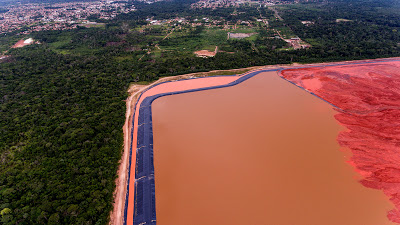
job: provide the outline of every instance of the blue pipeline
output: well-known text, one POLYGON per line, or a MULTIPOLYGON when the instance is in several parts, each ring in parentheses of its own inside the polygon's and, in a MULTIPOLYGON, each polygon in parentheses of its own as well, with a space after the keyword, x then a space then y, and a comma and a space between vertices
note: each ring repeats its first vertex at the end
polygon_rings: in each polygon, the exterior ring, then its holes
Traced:
MULTIPOLYGON (((136 153, 135 179, 134 208, 133 225, 140 225, 147 224, 156 225, 155 195, 154 169, 153 158, 153 139, 152 116, 151 104, 155 100, 161 97, 172 95, 223 88, 233 86, 241 83, 261 73, 266 72, 276 71, 280 72, 289 69, 300 69, 307 68, 326 67, 348 65, 355 65, 387 62, 396 61, 400 61, 399 59, 386 59, 388 60, 354 63, 342 63, 327 65, 321 65, 298 67, 272 69, 255 71, 242 76, 236 80, 227 84, 181 91, 157 94, 157 95, 146 97, 142 102, 140 106, 139 111, 136 153)), ((127 191, 125 199, 124 220, 124 225, 126 225, 129 194, 130 175, 132 160, 132 141, 130 147, 128 171, 128 176, 127 191)), ((339 107, 296 84, 280 76, 283 79, 320 99, 336 108, 341 110, 339 107)), ((134 108, 133 118, 135 118, 136 108, 139 100, 146 91, 159 85, 172 82, 178 82, 183 80, 177 81, 168 81, 160 83, 148 88, 140 94, 134 108)), ((132 122, 131 136, 131 140, 133 139, 134 119, 132 122)), ((195 78, 189 78, 194 79, 210 78, 208 77, 199 77, 195 78)))

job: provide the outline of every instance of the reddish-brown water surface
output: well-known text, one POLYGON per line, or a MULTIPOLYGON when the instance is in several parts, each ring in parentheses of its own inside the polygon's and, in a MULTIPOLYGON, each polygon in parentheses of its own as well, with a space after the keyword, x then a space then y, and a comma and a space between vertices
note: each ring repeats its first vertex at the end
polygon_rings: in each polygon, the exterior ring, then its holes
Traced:
POLYGON ((152 104, 153 114, 154 152, 156 195, 157 224, 162 225, 214 225, 256 224, 291 225, 383 225, 393 224, 387 219, 386 214, 393 206, 384 194, 378 190, 366 188, 357 181, 357 174, 351 166, 346 163, 347 153, 340 151, 336 139, 341 127, 334 119, 335 113, 330 105, 278 77, 275 71, 261 74, 233 87, 176 95, 159 98, 152 104))
POLYGON ((400 62, 400 61, 393 61, 364 64, 355 64, 336 66, 295 69, 284 70, 281 75, 285 78, 305 88, 342 109, 335 118, 348 129, 341 132, 337 139, 341 146, 351 150, 352 156, 349 162, 362 177, 361 182, 366 187, 382 190, 388 196, 395 206, 388 215, 391 221, 400 223, 400 62))
MULTIPOLYGON (((176 91, 181 91, 199 88, 206 87, 222 85, 229 83, 241 77, 238 76, 222 76, 220 77, 213 77, 197 79, 193 79, 183 80, 172 82, 163 83, 148 90, 144 92, 138 101, 137 105, 140 106, 143 100, 147 97, 158 94, 162 93, 166 93, 176 91)), ((134 200, 134 187, 133 183, 134 179, 130 178, 132 183, 129 187, 129 192, 130 194, 128 200, 126 224, 133 224, 134 200)), ((132 138, 132 144, 134 150, 136 148, 137 138, 137 128, 139 112, 139 107, 135 107, 135 113, 133 119, 134 126, 132 138)), ((134 178, 135 170, 134 164, 130 169, 131 169, 130 173, 134 178)), ((135 162, 136 158, 135 154, 132 154, 131 162, 135 162)))

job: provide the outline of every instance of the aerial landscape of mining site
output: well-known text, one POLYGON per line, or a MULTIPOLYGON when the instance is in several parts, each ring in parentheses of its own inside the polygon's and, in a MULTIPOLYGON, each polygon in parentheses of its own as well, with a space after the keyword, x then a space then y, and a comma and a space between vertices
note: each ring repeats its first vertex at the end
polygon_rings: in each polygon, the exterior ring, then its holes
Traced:
POLYGON ((12 225, 50 224, 105 225, 400 225, 400 0, 56 0, 0 0, 0 224, 12 225))
POLYGON ((132 144, 130 148, 128 190, 126 201, 125 224, 131 224, 199 224, 327 224, 395 224, 399 222, 398 188, 396 184, 398 173, 398 148, 399 132, 400 94, 398 87, 400 80, 400 58, 387 59, 284 67, 259 68, 238 76, 219 76, 187 79, 162 82, 144 89, 135 104, 132 122, 132 144), (292 216, 286 218, 289 211, 292 216))

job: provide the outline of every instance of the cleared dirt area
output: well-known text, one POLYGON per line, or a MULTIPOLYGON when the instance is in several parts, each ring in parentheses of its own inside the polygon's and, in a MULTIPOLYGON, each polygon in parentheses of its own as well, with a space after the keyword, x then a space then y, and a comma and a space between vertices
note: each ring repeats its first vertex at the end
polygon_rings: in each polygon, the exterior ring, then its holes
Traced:
POLYGON ((33 44, 34 42, 35 41, 31 38, 27 39, 26 40, 22 39, 16 43, 16 44, 11 47, 13 48, 18 48, 33 44))
POLYGON ((206 50, 202 50, 194 52, 195 55, 196 53, 196 56, 201 57, 214 57, 218 51, 218 46, 216 46, 215 49, 215 51, 211 52, 213 51, 206 50))
POLYGON ((211 57, 215 56, 215 52, 213 52, 206 50, 202 50, 194 52, 198 57, 211 57))
POLYGON ((123 224, 123 213, 125 205, 125 201, 127 181, 127 177, 129 157, 129 149, 131 140, 130 137, 130 133, 132 121, 132 113, 134 109, 134 104, 131 103, 136 102, 139 95, 144 89, 147 85, 133 85, 128 89, 129 96, 126 101, 126 119, 123 127, 124 139, 124 148, 122 157, 118 171, 118 177, 116 181, 116 189, 114 193, 114 206, 110 216, 110 224, 117 225, 123 224))

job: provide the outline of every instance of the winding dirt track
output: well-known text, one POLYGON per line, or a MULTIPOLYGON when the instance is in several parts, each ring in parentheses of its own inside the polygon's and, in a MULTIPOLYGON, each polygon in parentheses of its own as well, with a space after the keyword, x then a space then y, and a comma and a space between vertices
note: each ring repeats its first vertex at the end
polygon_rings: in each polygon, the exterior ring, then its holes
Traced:
POLYGON ((129 96, 126 101, 126 119, 123 127, 124 139, 124 149, 123 154, 118 171, 118 177, 116 181, 116 185, 117 187, 114 193, 114 209, 111 213, 110 218, 110 224, 122 224, 124 205, 126 193, 126 189, 127 183, 127 178, 129 155, 130 132, 132 120, 132 116, 131 114, 133 110, 134 104, 131 104, 136 101, 138 96, 145 87, 144 85, 133 85, 128 89, 129 96))

